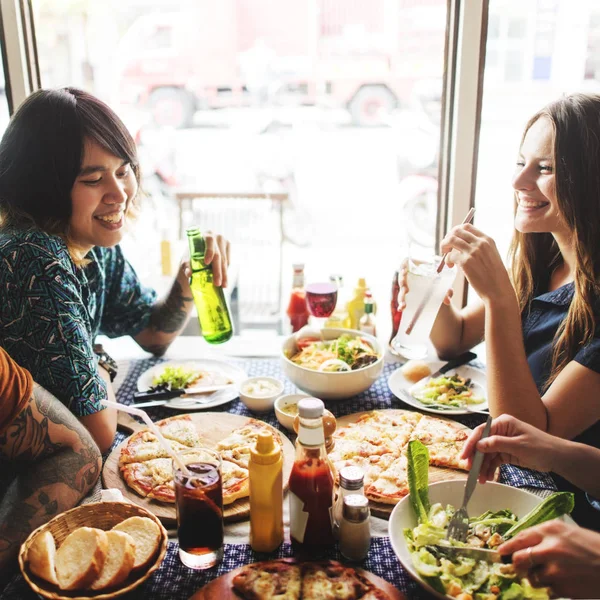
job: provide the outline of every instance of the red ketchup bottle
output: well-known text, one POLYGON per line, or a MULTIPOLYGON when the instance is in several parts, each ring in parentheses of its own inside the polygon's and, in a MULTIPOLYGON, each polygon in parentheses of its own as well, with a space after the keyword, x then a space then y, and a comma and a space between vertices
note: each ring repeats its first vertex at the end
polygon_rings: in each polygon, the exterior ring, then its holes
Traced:
POLYGON ((308 323, 309 315, 306 300, 306 294, 304 288, 304 264, 293 264, 294 272, 292 290, 287 310, 287 314, 292 328, 292 332, 296 332, 308 323))
POLYGON ((305 398, 298 402, 299 416, 298 437, 296 443, 296 455, 289 481, 290 515, 290 531, 292 546, 303 554, 318 552, 334 544, 332 525, 333 479, 326 451, 323 424, 323 416, 324 406, 321 400, 314 398, 305 398))

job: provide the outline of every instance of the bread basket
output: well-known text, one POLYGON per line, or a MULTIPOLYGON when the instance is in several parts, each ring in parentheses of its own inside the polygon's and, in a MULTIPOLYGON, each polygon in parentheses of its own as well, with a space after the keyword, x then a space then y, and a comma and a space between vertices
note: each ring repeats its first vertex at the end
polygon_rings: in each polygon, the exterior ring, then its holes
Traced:
POLYGON ((107 600, 118 597, 129 592, 147 580, 160 566, 167 550, 168 542, 168 535, 158 518, 144 508, 133 504, 120 502, 99 502, 82 505, 60 514, 32 532, 22 545, 19 554, 19 564, 23 577, 33 590, 42 597, 51 600, 107 600), (32 574, 27 563, 28 550, 36 536, 45 531, 49 531, 53 536, 58 547, 71 532, 83 526, 108 530, 124 520, 134 516, 148 517, 159 525, 161 533, 161 539, 153 561, 150 566, 140 571, 132 572, 126 580, 116 588, 96 592, 90 591, 67 592, 32 574))

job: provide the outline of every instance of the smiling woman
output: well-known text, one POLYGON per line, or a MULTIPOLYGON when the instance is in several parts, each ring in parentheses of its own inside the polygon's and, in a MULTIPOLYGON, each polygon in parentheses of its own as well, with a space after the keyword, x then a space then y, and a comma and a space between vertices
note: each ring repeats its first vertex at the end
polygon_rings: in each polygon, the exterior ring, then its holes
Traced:
MULTIPOLYGON (((182 263, 167 298, 159 302, 154 291, 143 286, 119 246, 134 208, 139 185, 139 168, 134 140, 116 114, 105 103, 78 89, 66 88, 57 90, 42 90, 31 95, 15 113, 0 144, 0 259, 3 265, 0 276, 3 304, 0 310, 0 343, 16 361, 31 372, 35 380, 57 396, 88 428, 103 451, 110 447, 117 423, 114 411, 100 407, 102 399, 115 399, 110 382, 116 371, 104 368, 109 362, 101 350, 96 360, 93 343, 98 333, 114 337, 130 334, 147 351, 161 355, 185 325, 192 305, 186 262, 182 263)), ((206 232, 206 263, 212 265, 215 285, 226 285, 229 245, 223 237, 206 232)))

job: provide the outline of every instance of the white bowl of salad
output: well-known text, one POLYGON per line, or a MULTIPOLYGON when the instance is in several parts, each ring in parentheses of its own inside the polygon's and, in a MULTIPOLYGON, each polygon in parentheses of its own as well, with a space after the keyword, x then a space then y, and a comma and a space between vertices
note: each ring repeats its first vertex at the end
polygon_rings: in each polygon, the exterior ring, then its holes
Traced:
MULTIPOLYGON (((422 473, 411 479, 409 466, 409 484, 412 493, 398 503, 391 514, 388 527, 391 544, 399 560, 412 577, 438 598, 469 597, 475 599, 525 599, 546 600, 550 597, 546 589, 533 589, 529 581, 515 573, 512 564, 446 554, 444 545, 459 545, 492 550, 523 529, 553 518, 561 518, 573 522, 565 512, 572 510, 572 494, 558 493, 544 500, 525 490, 493 482, 477 485, 468 505, 470 521, 468 538, 465 544, 446 541, 446 534, 451 514, 461 506, 466 479, 439 482, 428 485, 428 473, 422 473), (418 491, 415 503, 412 490, 415 486, 418 491)), ((412 460, 409 447, 408 462, 412 460)), ((427 465, 429 461, 425 460, 419 464, 427 465)), ((418 447, 415 452, 423 451, 418 447)))
POLYGON ((302 330, 289 337, 284 343, 282 349, 282 365, 285 375, 301 390, 315 397, 325 400, 335 400, 349 398, 367 390, 379 376, 384 366, 384 357, 381 345, 374 336, 355 330, 336 328, 324 328, 317 335, 302 335, 302 330))

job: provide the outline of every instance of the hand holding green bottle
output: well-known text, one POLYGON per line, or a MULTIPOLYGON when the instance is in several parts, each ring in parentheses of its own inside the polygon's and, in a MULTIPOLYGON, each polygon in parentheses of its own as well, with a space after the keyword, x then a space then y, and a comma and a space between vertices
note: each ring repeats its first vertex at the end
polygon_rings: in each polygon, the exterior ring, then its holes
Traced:
POLYGON ((229 243, 220 235, 214 236, 209 232, 202 234, 198 228, 188 228, 187 233, 190 251, 190 286, 197 311, 203 337, 210 343, 216 344, 225 342, 232 337, 233 331, 230 313, 224 295, 223 288, 227 283, 227 267, 229 263, 229 243))

